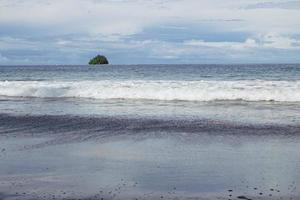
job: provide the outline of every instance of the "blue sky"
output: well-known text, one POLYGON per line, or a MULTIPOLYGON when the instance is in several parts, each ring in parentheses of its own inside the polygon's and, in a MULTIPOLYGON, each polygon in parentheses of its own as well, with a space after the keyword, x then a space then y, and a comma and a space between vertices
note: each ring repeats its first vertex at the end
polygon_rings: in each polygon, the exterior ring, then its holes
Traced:
POLYGON ((91 56, 100 53, 106 55, 112 64, 195 63, 300 63, 300 1, 290 1, 276 0, 272 1, 256 0, 118 0, 0 0, 0 64, 86 64, 91 56))

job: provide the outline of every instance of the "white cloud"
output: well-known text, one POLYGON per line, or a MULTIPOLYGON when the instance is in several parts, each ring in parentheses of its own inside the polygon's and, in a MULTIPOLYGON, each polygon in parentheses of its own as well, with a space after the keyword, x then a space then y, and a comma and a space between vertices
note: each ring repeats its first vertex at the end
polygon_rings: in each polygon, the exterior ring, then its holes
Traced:
MULTIPOLYGON (((263 0, 240 1, 231 0, 106 0, 0 0, 0 49, 6 56, 5 50, 12 52, 30 50, 34 53, 40 52, 45 56, 45 52, 53 52, 53 58, 65 55, 70 55, 74 57, 91 52, 103 52, 117 55, 129 53, 140 54, 145 57, 166 59, 170 60, 179 58, 183 55, 193 57, 233 57, 237 59, 243 57, 251 57, 256 52, 263 50, 269 51, 274 50, 288 50, 299 51, 300 41, 293 36, 300 35, 300 12, 295 9, 285 9, 279 8, 296 4, 292 2, 284 4, 282 0, 275 0, 271 3, 263 3, 263 0), (165 27, 164 37, 151 38, 151 33, 144 38, 138 38, 136 34, 145 32, 149 29, 159 27, 161 31, 165 27), (232 32, 244 33, 243 38, 223 37, 222 33, 230 33, 232 32), (217 33, 219 38, 213 37, 206 39, 196 35, 203 30, 204 34, 217 33), (168 41, 169 37, 173 32, 185 35, 176 35, 176 41, 168 41), (244 9, 251 4, 254 9, 244 9), (198 30, 191 34, 193 30, 198 30)), ((33 58, 38 60, 37 55, 29 55, 29 59, 33 58)))
MULTIPOLYGON (((93 0, 53 0, 49 1, 30 0, 26 1, 6 0, 0 1, 0 24, 13 24, 25 26, 37 26, 42 28, 51 27, 53 32, 65 32, 69 33, 76 32, 107 35, 115 34, 124 35, 131 35, 140 32, 146 27, 171 23, 189 23, 198 26, 205 22, 210 25, 212 29, 249 31, 256 34, 265 34, 270 31, 282 34, 300 32, 300 13, 296 10, 286 10, 274 8, 254 10, 248 9, 241 9, 249 4, 250 2, 229 0, 228 1, 216 0, 178 0, 174 1, 156 0, 103 0, 99 1, 93 0), (232 19, 238 19, 229 23, 225 22, 232 19)), ((250 3, 262 3, 258 0, 254 0, 250 3)))
POLYGON ((253 4, 251 4, 245 7, 247 9, 259 9, 272 8, 289 9, 300 9, 300 1, 287 1, 273 2, 267 1, 269 2, 261 2, 253 4))
POLYGON ((245 42, 208 42, 201 40, 189 40, 184 42, 185 45, 192 46, 197 46, 213 48, 221 48, 239 50, 245 50, 253 48, 267 48, 288 49, 300 49, 300 40, 293 39, 288 37, 284 37, 279 35, 273 34, 268 34, 258 38, 249 38, 244 41, 245 42))
POLYGON ((288 49, 300 49, 300 40, 292 39, 294 38, 285 37, 275 34, 274 34, 270 33, 272 34, 268 34, 264 36, 263 37, 262 39, 263 43, 263 47, 271 48, 288 49))
POLYGON ((206 42, 202 40, 189 40, 184 42, 185 45, 192 46, 197 46, 215 48, 226 48, 240 50, 257 47, 259 47, 259 46, 255 40, 250 38, 243 42, 206 42))

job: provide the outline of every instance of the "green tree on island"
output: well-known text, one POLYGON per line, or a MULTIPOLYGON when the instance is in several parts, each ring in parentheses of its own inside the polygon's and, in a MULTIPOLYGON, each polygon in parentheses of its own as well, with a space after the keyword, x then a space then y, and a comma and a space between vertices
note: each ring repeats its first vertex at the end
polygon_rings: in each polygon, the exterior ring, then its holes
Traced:
POLYGON ((106 57, 102 55, 98 55, 89 61, 89 65, 96 65, 105 64, 109 64, 109 63, 106 57))

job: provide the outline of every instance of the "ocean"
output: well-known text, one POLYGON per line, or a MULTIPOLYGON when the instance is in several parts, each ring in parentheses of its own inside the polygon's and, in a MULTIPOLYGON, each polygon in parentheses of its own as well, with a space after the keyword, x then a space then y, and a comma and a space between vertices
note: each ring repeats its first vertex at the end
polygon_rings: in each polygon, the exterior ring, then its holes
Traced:
POLYGON ((300 182, 300 64, 236 64, 234 65, 114 65, 92 66, 0 66, 0 199, 170 199, 300 199, 300 189, 296 187, 300 182))

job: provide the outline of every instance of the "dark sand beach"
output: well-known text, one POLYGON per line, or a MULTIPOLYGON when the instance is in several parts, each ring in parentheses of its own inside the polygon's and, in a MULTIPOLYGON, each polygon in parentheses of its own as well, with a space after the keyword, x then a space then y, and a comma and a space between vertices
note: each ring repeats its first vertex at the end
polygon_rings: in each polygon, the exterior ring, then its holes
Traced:
POLYGON ((278 126, 274 125, 246 125, 210 120, 171 120, 100 117, 52 116, 0 115, 1 128, 0 179, 1 199, 300 199, 299 191, 297 187, 300 179, 300 127, 293 125, 278 126))

